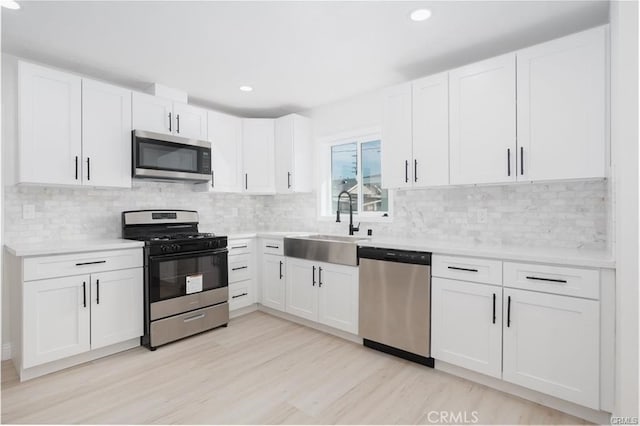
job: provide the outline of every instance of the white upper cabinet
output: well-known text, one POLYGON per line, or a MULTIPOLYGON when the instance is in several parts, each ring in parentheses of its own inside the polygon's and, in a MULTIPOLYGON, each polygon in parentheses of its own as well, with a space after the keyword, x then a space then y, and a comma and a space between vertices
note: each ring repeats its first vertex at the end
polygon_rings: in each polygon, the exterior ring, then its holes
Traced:
POLYGON ((548 42, 517 52, 518 104, 517 116, 519 155, 524 154, 517 166, 518 179, 537 180, 606 177, 606 143, 608 139, 606 132, 606 100, 607 92, 606 27, 599 27, 593 29, 548 42))
POLYGON ((243 187, 246 192, 253 193, 270 194, 275 193, 274 164, 274 148, 275 132, 273 119, 242 119, 243 161, 243 169, 244 177, 243 187))
POLYGON ((411 188, 413 179, 412 168, 412 86, 410 82, 386 89, 383 95, 383 112, 381 158, 382 182, 382 188, 411 188))
POLYGON ((275 120, 275 184, 277 193, 312 192, 312 164, 311 157, 312 153, 310 119, 296 114, 291 114, 275 120))
POLYGON ((412 167, 413 187, 447 185, 449 181, 449 100, 448 73, 442 73, 414 81, 412 85, 412 142, 413 162, 412 167))
POLYGON ((467 184, 511 182, 516 180, 516 62, 515 53, 511 53, 459 68, 449 73, 450 103, 449 115, 450 131, 450 172, 451 184, 467 184))
POLYGON ((212 178, 211 182, 203 185, 207 185, 212 191, 227 192, 242 192, 243 188, 242 159, 242 120, 237 117, 213 111, 208 111, 208 138, 212 145, 212 178))
POLYGON ((207 111, 203 109, 186 104, 175 102, 173 104, 173 111, 175 127, 175 135, 193 139, 203 140, 207 140, 207 111))
POLYGON ((133 128, 137 130, 142 130, 168 134, 172 134, 173 128, 173 102, 170 100, 134 91, 133 96, 132 105, 133 111, 132 115, 133 123, 133 128))
POLYGON ((133 92, 133 129, 142 130, 168 134, 201 140, 207 140, 207 110, 190 105, 143 93, 133 92))
POLYGON ((81 174, 82 151, 81 108, 81 77, 24 62, 19 62, 19 183, 78 185, 82 183, 81 174))
POLYGON ((104 187, 131 187, 131 91, 114 86, 86 79, 82 79, 82 140, 83 154, 82 181, 87 184, 104 187))

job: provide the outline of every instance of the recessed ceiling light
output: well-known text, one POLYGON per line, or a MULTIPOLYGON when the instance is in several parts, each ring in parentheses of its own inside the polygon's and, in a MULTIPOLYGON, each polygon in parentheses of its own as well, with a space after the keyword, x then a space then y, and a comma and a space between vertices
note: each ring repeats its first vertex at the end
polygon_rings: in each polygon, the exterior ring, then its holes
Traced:
POLYGON ((8 9, 12 9, 15 10, 20 9, 20 5, 14 0, 0 0, 0 6, 4 7, 8 9))
POLYGON ((424 21, 430 18, 432 13, 429 9, 417 9, 412 12, 411 11, 410 18, 414 21, 419 22, 424 21))
POLYGON ((240 86, 239 89, 240 90, 244 92, 249 92, 253 91, 253 87, 252 86, 244 85, 242 86, 240 86))

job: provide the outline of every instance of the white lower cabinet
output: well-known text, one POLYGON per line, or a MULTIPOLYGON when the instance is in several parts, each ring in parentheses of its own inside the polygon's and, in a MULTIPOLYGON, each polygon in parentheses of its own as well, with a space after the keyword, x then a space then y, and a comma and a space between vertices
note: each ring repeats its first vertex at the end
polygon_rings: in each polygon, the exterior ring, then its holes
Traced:
POLYGON ((143 332, 142 312, 143 302, 143 288, 139 283, 143 282, 143 268, 136 268, 116 271, 92 274, 91 279, 91 342, 92 349, 108 346, 112 344, 141 336, 143 332))
POLYGON ((321 323, 328 326, 354 334, 358 333, 358 268, 348 266, 291 258, 286 258, 286 300, 285 309, 287 313, 321 323))
POLYGON ((432 353, 434 358, 494 377, 501 378, 502 349, 501 345, 502 333, 502 287, 442 278, 433 278, 432 287, 432 353))
MULTIPOLYGON (((22 366, 27 368, 85 352, 90 350, 90 305, 88 297, 90 275, 78 276, 43 280, 24 283, 23 298, 23 355, 22 366)), ((142 315, 139 320, 142 326, 142 315)))
POLYGON ((281 311, 285 311, 285 260, 284 256, 264 254, 262 260, 262 304, 267 307, 281 311))
POLYGON ((599 355, 600 351, 599 324, 599 301, 593 300, 505 288, 504 292, 503 361, 503 379, 507 381, 595 409, 599 409, 599 355))
POLYGON ((256 295, 254 265, 255 265, 253 248, 254 244, 254 239, 229 239, 228 244, 229 251, 228 260, 229 304, 229 310, 232 311, 250 306, 256 303, 257 299, 256 295))

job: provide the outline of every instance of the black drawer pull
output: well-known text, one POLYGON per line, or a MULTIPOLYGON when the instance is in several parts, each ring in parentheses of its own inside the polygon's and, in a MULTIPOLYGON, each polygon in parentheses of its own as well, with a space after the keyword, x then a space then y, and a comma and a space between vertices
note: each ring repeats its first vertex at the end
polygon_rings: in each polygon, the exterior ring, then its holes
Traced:
POLYGON ((278 246, 270 245, 266 245, 267 249, 268 248, 278 249, 280 247, 278 246))
POLYGON ((241 297, 246 296, 249 294, 245 292, 246 293, 242 293, 237 295, 232 296, 232 300, 233 299, 241 297))
POLYGON ((241 266, 243 267, 238 267, 232 268, 232 271, 243 270, 241 269, 246 269, 249 267, 247 266, 241 266))
POLYGON ((567 280, 557 279, 545 278, 529 276, 526 276, 526 279, 533 280, 544 281, 562 283, 567 283, 567 280))
POLYGON ((448 269, 464 271, 473 272, 478 272, 478 270, 476 269, 466 268, 460 267, 448 266, 448 269))
POLYGON ((78 266, 81 266, 97 264, 101 264, 106 263, 106 260, 101 260, 103 261, 95 261, 89 262, 77 263, 74 265, 78 266))
POLYGON ((241 245, 239 246, 232 246, 231 249, 236 249, 245 248, 249 247, 246 245, 241 245))

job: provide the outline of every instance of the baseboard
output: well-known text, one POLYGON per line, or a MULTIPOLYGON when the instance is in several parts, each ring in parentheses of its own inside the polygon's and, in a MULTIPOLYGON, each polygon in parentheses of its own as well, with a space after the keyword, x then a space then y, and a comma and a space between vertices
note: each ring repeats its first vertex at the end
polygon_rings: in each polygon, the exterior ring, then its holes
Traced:
POLYGON ((598 424, 610 424, 611 413, 603 411, 596 410, 586 407, 548 395, 494 378, 441 361, 435 360, 435 369, 469 380, 503 392, 518 397, 540 404, 588 421, 598 424))
POLYGON ((257 310, 258 310, 258 305, 254 303, 248 306, 234 310, 229 312, 229 318, 231 319, 239 317, 248 314, 257 310))
POLYGON ((10 360, 12 356, 11 343, 3 343, 2 346, 1 359, 2 361, 9 360, 10 360))

